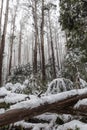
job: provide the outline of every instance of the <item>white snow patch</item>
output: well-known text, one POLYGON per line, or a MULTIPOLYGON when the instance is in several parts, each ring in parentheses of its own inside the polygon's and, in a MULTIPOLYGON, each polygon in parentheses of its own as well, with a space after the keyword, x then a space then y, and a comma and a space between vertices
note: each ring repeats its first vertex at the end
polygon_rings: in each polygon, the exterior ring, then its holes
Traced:
POLYGON ((9 82, 9 83, 6 84, 5 87, 7 90, 13 90, 11 89, 15 86, 13 84, 9 82))
POLYGON ((64 125, 58 126, 58 129, 56 130, 65 130, 69 129, 76 130, 76 128, 80 128, 80 130, 87 130, 87 124, 81 122, 77 120, 73 120, 73 121, 68 122, 70 123, 65 123, 64 125))
POLYGON ((68 98, 72 96, 78 95, 85 94, 87 93, 87 88, 83 88, 85 89, 73 90, 65 92, 64 92, 57 94, 46 96, 40 98, 36 97, 38 98, 33 98, 33 99, 21 102, 11 106, 11 109, 13 109, 20 108, 18 109, 23 108, 32 108, 37 107, 41 105, 42 105, 47 102, 49 104, 59 101, 63 100, 64 99, 68 98))
POLYGON ((4 99, 4 101, 7 103, 11 103, 9 104, 14 103, 15 103, 25 100, 25 97, 26 99, 27 95, 21 94, 11 93, 7 95, 4 99))
POLYGON ((4 98, 1 98, 0 101, 0 103, 3 103, 4 102, 4 98))
POLYGON ((80 99, 74 107, 75 108, 79 108, 79 106, 83 105, 87 105, 87 98, 81 100, 80 99))
POLYGON ((28 81, 26 80, 23 85, 19 83, 14 84, 10 83, 7 83, 5 86, 5 87, 7 90, 11 90, 11 92, 19 92, 27 87, 26 86, 26 85, 28 81))
POLYGON ((1 89, 0 87, 0 96, 5 96, 11 92, 9 91, 8 91, 4 88, 6 87, 2 87, 1 89))
POLYGON ((13 125, 18 126, 22 126, 24 128, 31 128, 36 129, 37 128, 39 130, 41 128, 43 128, 47 126, 49 124, 43 123, 45 124, 39 123, 37 124, 33 123, 29 123, 22 121, 16 123, 13 125))
POLYGON ((5 113, 5 109, 1 108, 3 109, 0 109, 0 114, 1 114, 5 113))
POLYGON ((22 83, 26 86, 29 84, 29 80, 27 79, 22 83))
POLYGON ((41 114, 41 115, 34 117, 39 119, 42 120, 51 121, 55 122, 58 116, 58 115, 54 113, 55 114, 49 113, 44 113, 46 114, 41 114))
POLYGON ((83 88, 87 87, 87 82, 84 80, 80 78, 80 84, 81 88, 83 88))

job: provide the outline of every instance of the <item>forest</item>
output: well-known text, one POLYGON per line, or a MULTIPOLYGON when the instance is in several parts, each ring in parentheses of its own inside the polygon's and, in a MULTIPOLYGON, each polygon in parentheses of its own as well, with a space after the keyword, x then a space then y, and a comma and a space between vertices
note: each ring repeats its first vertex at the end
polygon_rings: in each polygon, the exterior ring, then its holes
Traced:
POLYGON ((87 67, 87 0, 23 0, 0 0, 0 130, 87 130, 87 67))

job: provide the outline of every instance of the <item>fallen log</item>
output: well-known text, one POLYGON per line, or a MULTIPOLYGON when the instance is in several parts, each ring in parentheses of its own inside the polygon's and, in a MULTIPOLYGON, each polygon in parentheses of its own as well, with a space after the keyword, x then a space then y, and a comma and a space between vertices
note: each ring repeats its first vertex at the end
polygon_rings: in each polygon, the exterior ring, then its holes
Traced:
MULTIPOLYGON (((59 115, 62 111, 62 114, 64 109, 65 113, 64 113, 65 115, 68 110, 69 112, 71 108, 69 107, 73 107, 73 104, 74 106, 77 102, 77 101, 82 99, 87 98, 87 88, 86 91, 78 93, 77 91, 72 91, 70 92, 74 92, 74 93, 64 92, 60 94, 53 95, 52 97, 52 94, 49 98, 49 96, 47 96, 43 98, 39 98, 35 101, 35 105, 34 106, 33 100, 29 100, 28 105, 28 107, 26 108, 22 107, 24 108, 20 107, 21 103, 24 107, 24 103, 26 105, 27 102, 26 101, 18 104, 17 106, 14 106, 12 110, 9 110, 3 114, 0 115, 0 127, 3 126, 11 124, 9 123, 13 123, 19 121, 20 121, 28 117, 29 118, 31 119, 32 118, 35 116, 48 112, 55 112, 56 114, 56 111, 59 115), (55 98, 57 99, 53 100, 55 98), (61 96, 62 98, 59 97, 61 96), (64 96, 65 95, 67 96, 64 96), (52 101, 51 100, 52 98, 52 101), (41 103, 38 103, 39 102, 41 103), (16 108, 17 107, 19 108, 16 108), (58 109, 55 109, 56 108, 58 109)), ((72 115, 72 111, 73 111, 72 109, 71 113, 72 115)))

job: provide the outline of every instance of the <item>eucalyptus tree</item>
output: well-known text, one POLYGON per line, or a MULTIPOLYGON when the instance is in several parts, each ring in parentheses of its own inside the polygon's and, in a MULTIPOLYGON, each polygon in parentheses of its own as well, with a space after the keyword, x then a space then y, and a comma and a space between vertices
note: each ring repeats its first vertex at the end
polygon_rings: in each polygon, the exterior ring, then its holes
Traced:
POLYGON ((9 6, 9 1, 11 0, 7 0, 6 3, 6 8, 4 20, 3 30, 1 40, 0 53, 0 87, 2 84, 2 72, 3 62, 3 58, 5 46, 5 41, 7 29, 8 20, 9 6))
POLYGON ((33 26, 32 27, 34 32, 33 35, 34 33, 33 44, 33 71, 35 75, 37 72, 37 54, 40 54, 39 58, 40 57, 39 61, 40 59, 41 63, 42 77, 43 80, 45 80, 45 61, 44 46, 44 0, 39 1, 37 0, 27 0, 27 4, 25 3, 23 3, 23 7, 24 5, 26 12, 27 10, 27 12, 30 17, 30 13, 31 13, 33 21, 32 24, 33 26), (39 47, 39 52, 38 50, 39 47))
POLYGON ((48 3, 46 7, 46 9, 48 12, 48 20, 49 24, 50 36, 51 49, 52 55, 52 59, 53 71, 54 75, 53 73, 53 78, 56 78, 56 74, 55 61, 54 48, 53 38, 52 34, 53 36, 52 32, 53 34, 52 29, 51 16, 50 17, 51 12, 55 7, 56 9, 56 5, 52 3, 48 3))
POLYGON ((31 16, 33 20, 32 26, 33 24, 32 28, 34 29, 34 34, 33 32, 34 36, 33 42, 34 40, 33 49, 33 54, 34 52, 33 57, 33 71, 35 75, 37 72, 37 52, 38 54, 37 50, 39 37, 38 34, 39 36, 38 31, 38 10, 39 6, 38 8, 39 1, 37 0, 28 0, 22 4, 24 9, 27 13, 28 18, 30 19, 31 16))
POLYGON ((42 12, 41 18, 42 16, 41 21, 41 47, 42 61, 42 80, 45 81, 46 79, 45 66, 45 60, 44 47, 44 0, 42 0, 42 10, 41 8, 42 12))
POLYGON ((37 8, 38 0, 34 0, 33 2, 32 0, 32 10, 34 23, 35 33, 35 43, 34 52, 34 56, 33 67, 34 73, 37 73, 37 52, 38 38, 38 21, 37 12, 37 8), (33 6, 34 6, 34 7, 33 8, 33 6))

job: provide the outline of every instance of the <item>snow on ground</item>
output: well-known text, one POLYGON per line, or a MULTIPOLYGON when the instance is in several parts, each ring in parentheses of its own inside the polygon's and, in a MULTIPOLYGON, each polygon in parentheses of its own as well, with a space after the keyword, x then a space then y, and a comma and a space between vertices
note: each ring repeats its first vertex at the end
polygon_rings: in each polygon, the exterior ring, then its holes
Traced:
MULTIPOLYGON (((10 108, 11 109, 29 108, 32 108, 37 107, 45 103, 45 102, 49 104, 68 98, 72 96, 78 95, 87 94, 87 88, 80 89, 67 91, 66 85, 64 79, 59 78, 61 79, 56 79, 52 82, 50 83, 47 91, 45 95, 41 97, 40 98, 34 95, 30 95, 20 94, 14 93, 19 90, 24 90, 22 89, 26 88, 26 84, 28 84, 28 83, 27 79, 22 86, 20 83, 14 84, 9 83, 5 85, 5 87, 0 88, 0 94, 1 98, 0 99, 0 103, 2 103, 4 102, 8 104, 14 104, 16 105, 11 105, 10 108), (62 92, 59 90, 62 85, 62 89, 66 92, 62 92), (5 96, 4 97, 4 98, 1 97, 5 96), (57 91, 57 95, 56 93, 57 91)), ((51 123, 43 123, 45 124, 39 123, 35 124, 24 122, 26 121, 21 121, 14 124, 17 126, 21 125, 24 128, 33 128, 33 130, 40 130, 42 128, 46 130, 51 130, 52 127, 53 129, 54 130, 64 130, 71 129, 76 130, 76 128, 80 128, 80 130, 87 130, 87 124, 81 122, 77 120, 75 120, 71 121, 70 120, 72 120, 74 118, 70 115, 59 115, 50 113, 46 113, 35 117, 36 118, 48 121, 51 123), (63 124, 65 125, 57 126, 59 125, 54 125, 58 117, 64 121, 64 122, 69 121, 71 122, 68 123, 63 124)), ((73 107, 77 108, 81 105, 87 105, 87 99, 83 99, 83 100, 78 101, 76 105, 73 107)), ((86 87, 86 82, 85 82, 81 79, 82 86, 85 87, 86 87)), ((5 109, 0 109, 0 114, 4 113, 5 111, 5 109)), ((70 86, 71 88, 72 84, 70 81, 70 86)))
POLYGON ((23 94, 12 93, 11 91, 5 90, 7 89, 3 87, 1 88, 0 89, 0 94, 1 98, 0 99, 0 103, 4 103, 4 102, 8 104, 8 103, 11 104, 19 102, 24 100, 28 98, 30 96, 23 94))
POLYGON ((78 108, 82 105, 87 105, 87 98, 84 98, 86 99, 79 100, 75 106, 74 107, 74 108, 78 108))
POLYGON ((49 104, 59 101, 63 100, 64 99, 68 98, 72 96, 84 94, 87 94, 87 88, 83 88, 85 89, 73 90, 69 91, 56 94, 42 97, 40 98, 36 97, 38 98, 34 98, 30 100, 24 101, 11 106, 11 109, 15 109, 18 108, 16 109, 20 108, 18 109, 23 108, 32 108, 37 107, 41 105, 42 105, 47 102, 49 104))
POLYGON ((11 93, 9 94, 4 98, 4 102, 7 103, 11 104, 19 102, 25 100, 25 98, 27 98, 29 96, 22 94, 11 93))
POLYGON ((81 88, 83 88, 87 87, 87 82, 84 80, 80 78, 80 84, 81 88))
POLYGON ((73 120, 73 121, 68 122, 70 123, 65 123, 64 125, 58 126, 57 130, 70 130, 68 129, 76 130, 76 128, 79 128, 81 130, 87 130, 87 124, 81 122, 77 120, 73 120))
POLYGON ((22 90, 26 88, 26 82, 23 83, 25 84, 15 83, 17 84, 7 83, 5 86, 6 89, 11 91, 12 92, 20 93, 22 90))
POLYGON ((81 122, 77 120, 73 120, 69 122, 62 125, 59 125, 59 126, 55 124, 54 124, 51 122, 47 124, 48 123, 42 123, 44 124, 40 123, 36 124, 37 123, 28 123, 24 121, 21 121, 14 124, 16 126, 22 126, 24 128, 33 128, 33 130, 41 130, 39 129, 44 128, 44 130, 77 130, 75 129, 82 130, 87 130, 87 124, 81 122))
POLYGON ((40 120, 45 120, 50 122, 51 121, 55 122, 58 116, 58 114, 52 113, 54 114, 50 113, 44 113, 46 114, 41 114, 41 115, 34 117, 37 118, 40 120))
POLYGON ((10 83, 8 83, 4 86, 7 90, 11 90, 14 86, 13 84, 9 82, 10 83))
POLYGON ((63 115, 59 115, 57 116, 65 122, 65 123, 69 121, 73 120, 74 116, 72 116, 69 114, 61 114, 63 115))
POLYGON ((41 124, 43 123, 36 123, 38 124, 32 123, 28 123, 24 121, 21 121, 16 123, 13 125, 18 126, 22 126, 24 128, 33 128, 33 129, 37 128, 39 130, 40 128, 44 128, 48 126, 48 124, 47 123, 41 124))
POLYGON ((9 91, 8 91, 3 87, 1 88, 0 89, 0 96, 5 96, 11 92, 9 91))
POLYGON ((4 102, 4 98, 1 98, 0 101, 0 103, 3 103, 4 102))
POLYGON ((74 117, 69 114, 61 114, 61 115, 54 113, 44 113, 46 114, 42 114, 38 116, 35 116, 35 119, 38 118, 36 119, 48 121, 51 122, 49 121, 56 123, 54 122, 58 119, 56 118, 59 118, 65 122, 67 122, 73 119, 73 118, 74 117))
POLYGON ((0 110, 0 114, 5 113, 5 109, 3 108, 1 109, 0 110))
POLYGON ((41 124, 43 123, 37 123, 39 124, 33 123, 28 123, 24 121, 21 121, 14 124, 16 126, 22 126, 24 128, 33 128, 33 130, 41 130, 39 129, 44 128, 44 130, 76 130, 76 128, 79 130, 87 130, 87 124, 81 122, 77 120, 72 120, 74 121, 71 121, 62 125, 57 126, 59 125, 53 125, 53 124, 51 121, 49 124, 45 123, 41 124))
POLYGON ((27 99, 28 97, 28 95, 21 94, 11 93, 6 96, 4 97, 6 98, 1 98, 0 101, 0 103, 12 104, 17 103, 21 101, 23 101, 27 99))

